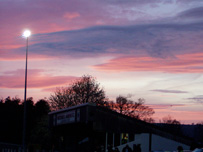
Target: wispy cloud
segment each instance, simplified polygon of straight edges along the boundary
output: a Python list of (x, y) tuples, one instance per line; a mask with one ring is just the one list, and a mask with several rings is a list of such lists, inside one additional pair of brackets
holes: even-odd
[(179, 18), (184, 18), (195, 19), (199, 19), (203, 20), (202, 16), (203, 12), (203, 7), (195, 7), (197, 8), (193, 8), (182, 12), (177, 15)]
[(187, 91), (175, 90), (168, 90), (160, 89), (157, 89), (153, 90), (149, 90), (151, 91), (165, 93), (178, 93), (176, 94), (183, 93), (189, 93)]
[(162, 110), (160, 109), (168, 109), (174, 107), (183, 107), (187, 105), (183, 104), (148, 104), (148, 106), (149, 106), (156, 110), (158, 109)]
[[(25, 50), (27, 49), (20, 49), (13, 51), (14, 50), (5, 51), (1, 51), (0, 49), (0, 61), (12, 61), (25, 60)], [(37, 54), (33, 52), (29, 52), (29, 60), (48, 60), (56, 58), (56, 57), (48, 55), (42, 54)], [(22, 51), (20, 50), (24, 50), (24, 52)]]
[(188, 98), (187, 97), (188, 100), (193, 101), (197, 103), (203, 103), (203, 95), (199, 95), (194, 97)]

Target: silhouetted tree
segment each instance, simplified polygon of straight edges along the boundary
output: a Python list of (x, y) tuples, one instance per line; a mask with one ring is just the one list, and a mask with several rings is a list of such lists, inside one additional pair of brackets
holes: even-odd
[(151, 117), (147, 117), (149, 118), (144, 118), (143, 121), (150, 123), (155, 123), (155, 120)]
[(138, 102), (136, 102), (132, 100), (130, 100), (126, 97), (122, 96), (118, 96), (116, 99), (116, 103), (112, 103), (110, 107), (113, 110), (118, 112), (119, 113), (139, 119), (152, 122), (154, 120), (150, 117), (154, 114), (154, 110), (151, 108), (143, 104), (145, 103), (144, 99), (138, 99)]
[(162, 128), (163, 128), (168, 131), (175, 134), (182, 135), (181, 129), (181, 125), (180, 121), (177, 120), (173, 118), (169, 115), (164, 117), (163, 116), (162, 121), (160, 119), (160, 123), (163, 123)]
[(36, 151), (36, 146), (38, 150), (47, 150), (53, 148), (51, 147), (52, 145), (52, 136), (51, 131), (49, 127), (48, 119), (48, 115), (45, 115), (41, 117), (42, 118), (37, 120), (39, 121), (36, 121), (35, 125), (32, 130), (31, 132), (30, 139), (30, 147), (33, 151), (35, 149)]
[(7, 142), (16, 143), (20, 144), (22, 140), (21, 136), (22, 134), (22, 114), (23, 112), (21, 106), (19, 105), (20, 101), (20, 99), (16, 97), (15, 98), (11, 98), (9, 95), (7, 98), (3, 99), (1, 99), (0, 108), (0, 129), (0, 141)]
[(25, 117), (26, 121), (26, 144), (29, 144), (30, 143), (29, 138), (31, 134), (31, 131), (34, 126), (36, 122), (36, 117), (35, 113), (36, 115), (35, 111), (34, 102), (32, 97), (30, 97), (26, 99), (26, 103), (25, 105), (23, 101), (22, 105), (23, 109), (24, 112), (24, 107), (26, 104), (26, 119)]
[(39, 118), (45, 116), (43, 115), (48, 115), (48, 114), (50, 111), (50, 106), (48, 102), (49, 101), (44, 100), (46, 99), (41, 99), (35, 104), (35, 108), (36, 116), (39, 117)]
[(45, 99), (41, 99), (35, 103), (34, 106), (34, 114), (33, 112), (34, 118), (31, 119), (35, 122), (34, 123), (30, 131), (30, 137), (29, 148), (33, 150), (37, 148), (38, 150), (51, 149), (51, 132), (49, 128), (48, 118), (48, 114), (50, 111), (50, 107), (48, 101), (45, 100)]
[(72, 106), (84, 103), (96, 103), (97, 105), (104, 106), (107, 104), (104, 90), (101, 88), (100, 87), (98, 82), (92, 76), (88, 75), (84, 75), (84, 76), (74, 82), (67, 88), (58, 88), (50, 98), (50, 102), (52, 110), (56, 110)]
[(201, 122), (200, 122), (196, 124), (196, 129), (195, 131), (196, 139), (194, 140), (198, 141), (199, 145), (200, 143), (200, 147), (203, 147), (203, 121)]
[[(26, 102), (27, 110), (27, 119), (26, 138), (27, 144), (30, 149), (33, 149), (32, 145), (36, 146), (45, 149), (50, 149), (51, 145), (50, 141), (52, 140), (50, 130), (48, 126), (48, 112), (50, 111), (50, 107), (48, 103), (45, 99), (43, 99), (39, 100), (35, 105), (32, 97), (28, 98), (27, 98)], [(22, 99), (16, 97), (12, 99), (9, 95), (8, 97), (4, 99), (0, 99), (0, 141), (2, 142), (18, 144), (22, 144), (23, 124), (23, 120), (24, 102), (20, 100)]]
[(3, 104), (4, 101), (2, 97), (0, 100), (0, 104)]
[(201, 121), (196, 124), (197, 125), (203, 125), (203, 121)]
[(163, 120), (159, 122), (167, 124), (180, 125), (181, 124), (180, 121), (177, 120), (172, 118), (169, 114), (168, 116), (163, 117), (162, 119)]

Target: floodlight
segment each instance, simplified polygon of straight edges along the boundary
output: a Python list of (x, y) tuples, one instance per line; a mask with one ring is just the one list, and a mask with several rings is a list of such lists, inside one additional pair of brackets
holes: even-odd
[(31, 35), (31, 31), (29, 30), (25, 30), (23, 34), (23, 37), (27, 38), (28, 37)]

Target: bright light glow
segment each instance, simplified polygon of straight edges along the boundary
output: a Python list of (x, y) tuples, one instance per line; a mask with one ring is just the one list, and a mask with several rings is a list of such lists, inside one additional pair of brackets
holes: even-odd
[(23, 37), (27, 38), (28, 37), (31, 35), (31, 31), (29, 30), (25, 30), (23, 34)]

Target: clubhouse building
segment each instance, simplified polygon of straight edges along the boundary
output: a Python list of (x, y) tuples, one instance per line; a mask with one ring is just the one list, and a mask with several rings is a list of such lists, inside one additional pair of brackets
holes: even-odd
[(120, 152), (122, 152), (123, 148), (127, 145), (133, 149), (133, 147), (140, 146), (142, 152), (157, 151), (174, 151), (181, 146), (185, 150), (189, 150), (191, 145), (192, 145), (192, 141), (187, 139), (168, 132), (155, 125), (120, 114), (104, 107), (98, 106), (94, 104), (90, 103), (83, 104), (55, 111), (49, 113), (50, 125), (53, 134), (56, 138), (55, 144), (55, 148), (60, 151), (75, 152), (88, 152), (101, 151), (108, 152), (109, 147), (118, 148)]

